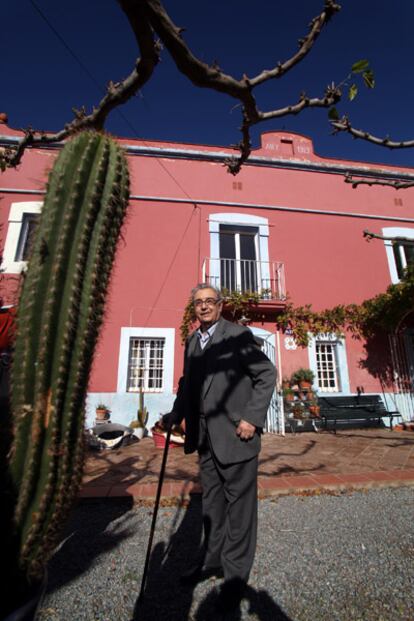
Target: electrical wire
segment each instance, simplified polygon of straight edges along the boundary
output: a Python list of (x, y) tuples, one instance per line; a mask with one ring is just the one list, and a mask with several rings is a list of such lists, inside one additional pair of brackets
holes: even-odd
[[(102, 94), (106, 93), (95, 77), (52, 23), (34, 0), (30, 0), (31, 5), (38, 13), (44, 21), (68, 52)], [(144, 324), (146, 328), (164, 288), (176, 258), (183, 242), (196, 210), (199, 209), (201, 217), (201, 211), (194, 201), (193, 210), (178, 244), (167, 270), (165, 277), (162, 282), (153, 304), (150, 308), (150, 312)], [(193, 199), (186, 190), (160, 159), (157, 156), (155, 159), (164, 171), (174, 182), (180, 189), (184, 193), (187, 198), (193, 201)], [(116, 110), (137, 139), (141, 140), (147, 147), (150, 144), (140, 137), (137, 130), (125, 115), (117, 108)], [(199, 241), (199, 248), (198, 252), (200, 253), (200, 238)]]
[[(105, 89), (103, 89), (96, 78), (79, 57), (65, 39), (51, 22), (42, 10), (34, 0), (29, 0), (31, 5), (38, 13), (68, 52), (102, 94), (105, 94)], [(149, 143), (139, 136), (138, 130), (119, 108), (116, 108), (116, 111), (120, 116), (136, 138), (142, 141), (148, 147)], [(159, 158), (155, 158), (158, 163), (166, 173), (189, 199), (193, 199), (192, 198), (174, 175), (168, 170), (163, 162)]]

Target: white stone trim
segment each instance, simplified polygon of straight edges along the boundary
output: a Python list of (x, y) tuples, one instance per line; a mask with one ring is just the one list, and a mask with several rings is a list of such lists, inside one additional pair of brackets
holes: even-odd
[(8, 226), (3, 253), (3, 260), (0, 268), (4, 273), (19, 274), (26, 269), (27, 261), (15, 261), (16, 254), (23, 220), (24, 214), (40, 214), (43, 202), (35, 201), (28, 202), (11, 203), (8, 221)]
[[(391, 240), (385, 240), (384, 243), (389, 268), (390, 272), (391, 281), (394, 285), (400, 282), (399, 278)], [(396, 227), (386, 227), (382, 229), (382, 236), (394, 238), (399, 237), (405, 237), (409, 239), (414, 239), (414, 228)]]
[(164, 357), (164, 365), (163, 390), (158, 392), (169, 393), (173, 393), (173, 387), (174, 359), (175, 333), (175, 328), (155, 328), (133, 327), (122, 327), (120, 337), (120, 345), (118, 366), (117, 393), (127, 393), (127, 388), (129, 353), (129, 344), (131, 338), (165, 338)]
[(256, 260), (263, 262), (262, 271), (262, 278), (270, 280), (270, 271), (268, 241), (269, 235), (269, 227), (267, 218), (256, 216), (250, 214), (232, 213), (211, 213), (209, 217), (210, 247), (210, 257), (212, 260), (210, 266), (210, 276), (214, 278), (214, 282), (219, 282), (220, 278), (220, 262), (216, 260), (220, 258), (219, 235), (219, 230), (220, 224), (230, 224), (244, 226), (254, 226), (259, 229), (258, 246), (259, 255)]
[[(308, 347), (309, 363), (309, 368), (314, 372), (315, 376), (313, 387), (316, 392), (321, 396), (328, 395), (350, 395), (350, 387), (349, 374), (346, 351), (346, 344), (345, 339), (332, 334), (321, 334), (315, 337), (309, 333), (309, 343)], [(338, 357), (337, 362), (338, 366), (339, 378), (341, 390), (335, 393), (322, 391), (318, 386), (317, 377), (317, 370), (316, 349), (315, 342), (320, 340), (327, 341), (336, 342), (338, 345), (336, 349)]]

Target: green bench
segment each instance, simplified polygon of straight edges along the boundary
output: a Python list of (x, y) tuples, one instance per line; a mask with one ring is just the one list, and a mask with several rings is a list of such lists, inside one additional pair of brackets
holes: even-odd
[(393, 418), (400, 416), (398, 411), (391, 412), (387, 410), (380, 395), (360, 395), (353, 396), (340, 396), (318, 397), (318, 404), (320, 407), (320, 416), (326, 430), (328, 427), (328, 423), (333, 421), (333, 427), (335, 434), (337, 429), (337, 422), (366, 421), (376, 420), (380, 424), (382, 418), (386, 417), (390, 419), (390, 429), (393, 430)]

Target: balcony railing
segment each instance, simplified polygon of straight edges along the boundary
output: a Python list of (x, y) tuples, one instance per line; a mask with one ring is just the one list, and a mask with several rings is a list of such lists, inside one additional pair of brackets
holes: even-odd
[(286, 299), (284, 272), (284, 264), (280, 262), (268, 262), (252, 260), (242, 260), (222, 258), (206, 258), (203, 263), (202, 274), (203, 282), (207, 282), (213, 286), (221, 290), (225, 289), (231, 292), (249, 292), (258, 293), (262, 299), (275, 300), (281, 301)]

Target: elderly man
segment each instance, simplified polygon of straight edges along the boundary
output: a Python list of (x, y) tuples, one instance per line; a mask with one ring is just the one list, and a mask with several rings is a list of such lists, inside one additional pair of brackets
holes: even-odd
[(200, 461), (200, 471), (203, 493), (202, 497), (205, 555), (203, 563), (184, 576), (182, 580), (196, 582), (212, 575), (224, 575), (225, 581), (221, 593), (224, 604), (236, 604), (249, 577), (255, 554), (257, 527), (257, 472), (262, 430), (275, 385), (276, 369), (257, 344), (250, 329), (230, 322), (221, 317), (223, 302), (219, 291), (207, 284), (200, 284), (191, 292), (194, 311), (200, 326), (187, 340), (185, 349), (184, 368), (172, 412), (164, 416), (164, 424), (178, 423), (185, 419), (186, 435), (184, 449), (187, 454), (198, 450)]

